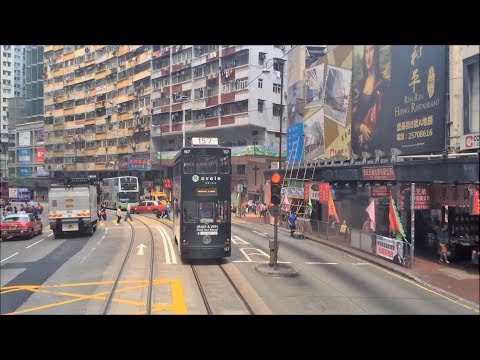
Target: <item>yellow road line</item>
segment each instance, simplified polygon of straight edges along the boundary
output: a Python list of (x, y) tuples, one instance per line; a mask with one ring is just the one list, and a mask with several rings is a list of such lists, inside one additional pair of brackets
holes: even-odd
[(378, 266), (374, 264), (369, 264), (372, 266), (389, 274), (398, 278), (402, 280), (410, 283), (422, 289), (437, 295), (449, 301), (473, 311), (479, 313), (479, 310), (471, 307), (453, 299), (449, 298), (449, 297), (423, 286), (419, 284), (415, 281), (409, 279)]
[(181, 280), (177, 279), (171, 279), (171, 283), (172, 305), (172, 309), (175, 315), (176, 314), (186, 314), (187, 310), (183, 293), (182, 285), (181, 284)]

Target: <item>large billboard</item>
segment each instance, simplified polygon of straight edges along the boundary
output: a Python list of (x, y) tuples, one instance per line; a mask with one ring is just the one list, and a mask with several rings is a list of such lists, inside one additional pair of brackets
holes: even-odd
[(445, 104), (446, 46), (403, 45), (401, 46), (375, 45), (354, 46), (352, 113), (352, 151), (359, 155), (364, 151), (374, 155), (376, 149), (389, 153), (391, 148), (397, 148), (404, 154), (409, 154), (440, 151), (444, 149), (445, 129)]
[(18, 167), (18, 176), (23, 177), (29, 177), (31, 173), (30, 168), (31, 167)]
[(18, 145), (21, 146), (30, 146), (31, 144), (31, 132), (29, 131), (22, 131), (24, 132), (19, 132), (19, 136)]
[(341, 45), (330, 49), (325, 56), (311, 65), (305, 72), (306, 92), (305, 97), (306, 107), (303, 120), (306, 125), (305, 133), (308, 144), (305, 151), (307, 160), (322, 158), (329, 159), (333, 157), (341, 157), (346, 159), (350, 158), (351, 130), (351, 90), (353, 46)]
[(39, 145), (43, 145), (44, 143), (44, 129), (37, 129), (39, 130), (35, 130), (35, 134), (36, 144)]

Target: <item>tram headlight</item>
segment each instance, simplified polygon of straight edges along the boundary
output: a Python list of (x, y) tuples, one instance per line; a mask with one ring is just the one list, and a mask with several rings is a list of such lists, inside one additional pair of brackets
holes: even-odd
[(209, 235), (205, 235), (202, 240), (205, 245), (207, 245), (211, 243), (211, 237)]

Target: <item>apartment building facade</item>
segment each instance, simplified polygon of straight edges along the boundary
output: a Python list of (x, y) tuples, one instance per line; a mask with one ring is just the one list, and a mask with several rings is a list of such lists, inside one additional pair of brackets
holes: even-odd
[[(168, 160), (161, 162), (161, 154), (179, 150), (183, 143), (183, 124), (185, 121), (186, 145), (190, 144), (191, 136), (218, 137), (221, 144), (227, 146), (249, 146), (278, 147), (281, 106), (281, 79), (280, 68), (284, 71), (286, 84), (286, 66), (279, 60), (287, 54), (289, 46), (152, 45), (126, 45), (114, 46), (96, 45), (92, 46), (45, 46), (44, 51), (45, 79), (44, 78), (45, 156), (47, 169), (58, 174), (73, 172), (95, 174), (102, 177), (133, 173), (145, 179), (168, 177)], [(243, 156), (241, 165), (248, 168), (247, 158)], [(147, 163), (141, 170), (134, 163)], [(160, 171), (146, 174), (145, 169)], [(263, 165), (268, 168), (269, 164), (264, 160)]]

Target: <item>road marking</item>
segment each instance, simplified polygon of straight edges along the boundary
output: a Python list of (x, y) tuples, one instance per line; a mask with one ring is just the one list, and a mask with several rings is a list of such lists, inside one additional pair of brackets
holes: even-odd
[[(241, 248), (239, 249), (247, 260), (247, 261), (238, 260), (233, 262), (253, 262), (258, 263), (269, 262), (269, 260), (267, 261), (261, 261), (263, 260), (256, 261), (251, 259), (250, 255), (259, 255), (264, 257), (270, 259), (270, 256), (266, 253), (260, 249), (256, 248)], [(289, 262), (283, 261), (277, 260), (277, 263), (291, 263)], [(255, 251), (247, 254), (246, 250), (253, 250)]]
[(79, 262), (82, 263), (83, 263), (83, 262), (95, 249), (96, 248), (92, 248), (90, 252)]
[(268, 234), (266, 233), (261, 233), (255, 230), (252, 230), (252, 232), (257, 234), (258, 235), (262, 236), (263, 237), (267, 237)]
[(369, 263), (361, 262), (359, 263), (352, 263), (352, 265), (372, 265)]
[(359, 258), (348, 254), (346, 255), (357, 260), (361, 260), (359, 261), (363, 260)]
[(144, 254), (144, 248), (146, 247), (143, 243), (137, 246), (138, 250), (137, 255), (143, 256)]
[(171, 238), (168, 233), (167, 233), (165, 229), (161, 228), (161, 229), (164, 233), (167, 239), (167, 243), (169, 247), (172, 260), (173, 265), (174, 264), (178, 264), (177, 263), (175, 252)]
[(0, 261), (0, 263), (11, 258), (19, 253), (20, 252), (18, 252), (14, 253), (13, 255), (11, 255), (8, 257)]
[(105, 226), (105, 222), (101, 221), (99, 225), (101, 226), (99, 227), (104, 227)]
[(318, 265), (335, 265), (339, 263), (331, 262), (305, 262), (305, 264)]
[(412, 284), (422, 289), (437, 295), (444, 298), (449, 301), (478, 313), (479, 313), (479, 310), (466, 305), (461, 303), (433, 290), (427, 288), (421, 285), (414, 281), (404, 277), (405, 276), (398, 275), (388, 270), (382, 268), (374, 264), (370, 265), (375, 268), (385, 272), (402, 280)]
[(97, 246), (98, 245), (102, 242), (105, 237), (105, 235), (103, 235), (100, 240), (100, 241), (97, 242)]
[(233, 236), (232, 237), (232, 243), (236, 245), (241, 244), (250, 244), (250, 243), (246, 241), (235, 235)]
[(39, 243), (45, 239), (42, 239), (26, 247), (27, 249)]
[(53, 231), (52, 233), (47, 236), (49, 237), (54, 235)]
[(160, 232), (162, 240), (163, 241), (166, 260), (166, 264), (177, 264), (176, 258), (173, 247), (171, 243), (171, 238), (161, 226), (156, 227), (159, 232)]
[(105, 230), (105, 233), (106, 235), (109, 229), (108, 226)]

